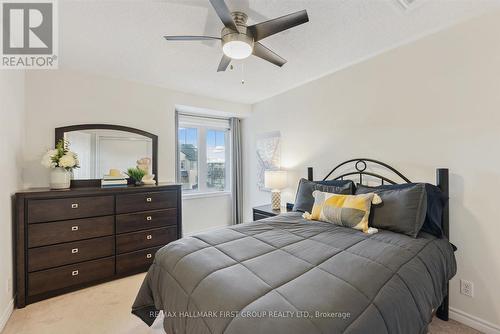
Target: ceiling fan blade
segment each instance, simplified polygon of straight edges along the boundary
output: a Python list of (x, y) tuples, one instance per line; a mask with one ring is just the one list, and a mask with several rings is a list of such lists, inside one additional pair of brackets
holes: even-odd
[(211, 5), (213, 6), (217, 14), (223, 23), (226, 27), (236, 31), (238, 31), (237, 27), (234, 21), (231, 13), (226, 4), (224, 0), (210, 0)]
[(252, 33), (256, 42), (262, 39), (280, 32), (291, 28), (309, 21), (308, 15), (306, 9), (298, 12), (290, 14), (277, 18), (250, 26), (248, 28)]
[(253, 55), (268, 61), (280, 67), (284, 65), (287, 61), (257, 41), (256, 43), (254, 43)]
[(223, 55), (218, 67), (217, 72), (225, 71), (229, 65), (231, 61), (231, 58), (226, 56), (227, 55)]
[(222, 39), (218, 37), (204, 36), (164, 36), (165, 39), (169, 41), (189, 41), (208, 40), (218, 40)]

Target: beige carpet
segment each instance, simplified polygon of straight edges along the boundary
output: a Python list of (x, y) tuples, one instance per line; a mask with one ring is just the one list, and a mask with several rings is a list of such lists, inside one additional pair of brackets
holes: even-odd
[[(163, 333), (161, 319), (156, 321), (150, 329), (137, 318), (130, 314), (130, 307), (145, 274), (141, 274), (107, 283), (33, 304), (29, 305), (23, 309), (15, 310), (2, 333), (7, 334), (107, 334), (158, 334)], [(445, 322), (435, 319), (431, 326), (431, 333), (475, 334), (479, 332), (452, 320)]]

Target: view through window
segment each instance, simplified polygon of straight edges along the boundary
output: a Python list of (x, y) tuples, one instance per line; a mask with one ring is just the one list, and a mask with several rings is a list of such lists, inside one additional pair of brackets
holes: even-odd
[(206, 142), (207, 150), (207, 178), (206, 182), (207, 188), (217, 190), (226, 190), (226, 138), (227, 130), (208, 130)]
[(203, 193), (208, 192), (229, 191), (229, 156), (230, 152), (229, 131), (229, 123), (227, 119), (222, 119), (192, 116), (179, 114), (178, 137), (178, 180), (182, 185), (184, 191), (189, 192), (198, 192)]
[(198, 128), (185, 128), (179, 127), (178, 135), (179, 141), (179, 150), (180, 172), (180, 180), (185, 190), (194, 190), (198, 189)]

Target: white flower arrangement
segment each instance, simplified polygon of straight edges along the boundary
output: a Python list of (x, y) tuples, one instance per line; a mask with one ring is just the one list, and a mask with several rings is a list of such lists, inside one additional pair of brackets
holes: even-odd
[(68, 171), (71, 171), (75, 168), (79, 168), (79, 163), (78, 159), (77, 154), (69, 150), (69, 143), (61, 139), (57, 144), (55, 149), (48, 150), (44, 155), (41, 161), (42, 165), (48, 168), (55, 168), (59, 167), (63, 168)]

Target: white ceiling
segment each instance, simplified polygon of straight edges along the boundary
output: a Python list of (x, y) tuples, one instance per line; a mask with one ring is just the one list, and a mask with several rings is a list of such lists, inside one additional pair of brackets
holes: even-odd
[[(235, 70), (217, 73), (216, 70), (222, 53), (219, 42), (165, 42), (163, 35), (193, 35), (204, 34), (219, 37), (222, 24), (207, 0), (71, 1), (60, 1), (60, 68), (79, 70), (166, 87), (181, 91), (244, 103), (254, 103), (394, 47), (411, 41), (487, 11), (500, 8), (500, 0), (417, 0), (414, 8), (405, 11), (397, 0), (226, 0), (230, 10), (242, 10), (248, 13), (250, 24), (304, 9), (308, 11), (310, 22), (261, 41), (289, 62), (280, 68), (258, 58), (251, 57), (243, 61), (234, 62)], [(240, 84), (243, 77), (246, 84)]]

